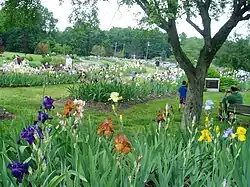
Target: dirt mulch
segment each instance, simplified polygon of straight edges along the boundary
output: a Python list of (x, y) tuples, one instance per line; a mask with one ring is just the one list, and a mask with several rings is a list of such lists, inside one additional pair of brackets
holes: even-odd
[(15, 118), (15, 115), (11, 114), (4, 109), (0, 108), (0, 123), (2, 121), (9, 120)]
[[(150, 96), (146, 99), (137, 100), (137, 101), (120, 102), (119, 104), (119, 108), (122, 109), (127, 109), (137, 104), (145, 104), (152, 100), (157, 99), (164, 99), (168, 97), (172, 97), (172, 95), (160, 95), (156, 96)], [(86, 102), (86, 108), (88, 108), (103, 112), (111, 112), (112, 110), (111, 103), (109, 102), (103, 103), (105, 102), (99, 102), (90, 101)], [(56, 100), (54, 104), (55, 104), (56, 107), (63, 107), (67, 101), (68, 100), (70, 99), (73, 100), (72, 98), (68, 98), (66, 99), (62, 99)]]

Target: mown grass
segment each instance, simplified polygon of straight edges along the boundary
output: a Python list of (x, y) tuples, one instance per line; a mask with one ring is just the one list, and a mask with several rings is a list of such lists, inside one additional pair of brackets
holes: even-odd
[[(12, 58), (14, 56), (19, 55), (20, 57), (24, 57), (25, 55), (24, 53), (12, 52), (4, 52), (2, 57), (0, 57), (0, 65), (2, 64), (5, 59), (8, 62), (12, 61)], [(26, 54), (27, 57), (32, 57), (33, 59), (34, 60), (30, 63), (35, 64), (40, 64), (40, 62), (42, 58), (42, 56), (37, 54)], [(10, 58), (11, 60), (7, 60), (7, 58)]]
[[(20, 128), (25, 124), (30, 123), (36, 118), (38, 110), (42, 100), (43, 91), (43, 87), (35, 87), (25, 88), (0, 88), (0, 107), (6, 109), (10, 112), (16, 115), (16, 117), (14, 120), (10, 121), (1, 122), (0, 129), (16, 128)], [(128, 108), (119, 110), (119, 114), (123, 115), (125, 130), (131, 132), (137, 132), (141, 130), (145, 126), (143, 125), (148, 125), (155, 120), (157, 115), (160, 110), (164, 108), (166, 103), (173, 106), (174, 110), (174, 121), (171, 126), (176, 130), (181, 121), (181, 112), (178, 111), (178, 97), (167, 97), (169, 98), (152, 100), (146, 103), (138, 104)], [(96, 110), (90, 108), (86, 108), (85, 113), (85, 118), (91, 118), (92, 122), (98, 124), (102, 122), (105, 118), (110, 117), (114, 118), (115, 124), (119, 124), (117, 119), (120, 117), (115, 117), (113, 113), (108, 111)], [(67, 90), (69, 85), (57, 85), (55, 86), (47, 86), (45, 90), (45, 95), (50, 95), (56, 100), (60, 99), (67, 98), (69, 94)], [(217, 106), (223, 94), (221, 93), (204, 93), (204, 101), (210, 99), (214, 101), (216, 106)], [(250, 93), (243, 93), (245, 103), (250, 105)], [(56, 109), (53, 113), (59, 112), (63, 112), (63, 104), (58, 104), (60, 105), (56, 105)], [(249, 117), (240, 117), (239, 120), (243, 123), (249, 123), (250, 119)], [(217, 108), (213, 108), (211, 116), (216, 118), (217, 114)], [(214, 123), (218, 124), (222, 123), (215, 119)], [(204, 113), (203, 116), (204, 119)]]

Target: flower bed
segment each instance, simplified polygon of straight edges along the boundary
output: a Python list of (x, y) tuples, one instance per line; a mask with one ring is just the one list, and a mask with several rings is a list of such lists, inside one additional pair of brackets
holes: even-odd
[(249, 163), (250, 137), (246, 129), (242, 127), (214, 126), (208, 116), (205, 120), (205, 128), (199, 133), (197, 128), (192, 125), (185, 131), (174, 134), (171, 130), (171, 124), (166, 128), (160, 128), (155, 124), (145, 124), (145, 130), (139, 134), (128, 134), (124, 133), (126, 117), (117, 111), (116, 104), (124, 98), (117, 93), (112, 93), (109, 99), (115, 114), (113, 118), (104, 119), (103, 123), (97, 124), (93, 121), (84, 118), (85, 102), (81, 100), (67, 101), (64, 110), (55, 115), (53, 111), (53, 100), (50, 96), (44, 98), (41, 109), (36, 120), (29, 125), (25, 125), (23, 130), (17, 133), (13, 128), (1, 135), (0, 150), (0, 161), (2, 165), (0, 172), (0, 186), (7, 186), (64, 186), (162, 186), (250, 186), (248, 178), (250, 170)]
[(161, 96), (165, 96), (170, 93), (172, 93), (176, 91), (176, 84), (169, 83), (165, 82), (158, 82), (160, 83), (155, 82), (151, 83), (152, 82), (146, 82), (138, 83), (134, 82), (130, 83), (118, 82), (113, 82), (100, 81), (93, 83), (91, 82), (87, 82), (83, 84), (70, 86), (68, 89), (70, 93), (70, 97), (75, 98), (80, 98), (89, 101), (106, 102), (109, 97), (110, 93), (114, 91), (121, 93), (122, 96), (123, 94), (123, 101), (135, 101), (148, 99), (148, 98), (161, 95)]
[(63, 72), (42, 72), (37, 74), (17, 73), (11, 73), (7, 72), (7, 73), (0, 74), (0, 87), (14, 87), (33, 86), (40, 86), (45, 84), (49, 85), (64, 84), (69, 84), (76, 83), (78, 80), (78, 75), (70, 74)]

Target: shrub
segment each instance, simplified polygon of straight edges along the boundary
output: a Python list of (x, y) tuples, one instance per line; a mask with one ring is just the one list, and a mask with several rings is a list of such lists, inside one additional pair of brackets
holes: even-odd
[(65, 58), (61, 57), (53, 57), (51, 63), (50, 61), (50, 65), (55, 66), (57, 66), (61, 64), (65, 64)]
[(48, 56), (46, 56), (42, 58), (41, 61), (41, 62), (44, 66), (47, 62), (49, 65), (52, 60), (52, 58)]
[(38, 53), (43, 54), (48, 54), (49, 52), (49, 45), (48, 44), (40, 43), (38, 45)]
[(29, 61), (33, 61), (33, 57), (32, 56), (28, 56), (27, 59)]
[(11, 60), (11, 58), (10, 57), (6, 57), (6, 60)]
[(224, 92), (225, 91), (231, 87), (231, 86), (236, 85), (234, 86), (239, 86), (239, 81), (234, 79), (230, 77), (221, 77), (220, 80), (220, 91)]
[(58, 54), (70, 54), (72, 52), (72, 48), (68, 45), (64, 45), (66, 44), (62, 45), (57, 43), (53, 49), (54, 52)]
[(105, 48), (103, 46), (95, 45), (94, 45), (92, 49), (91, 54), (95, 55), (96, 56), (104, 56), (105, 54)]
[(220, 73), (216, 70), (216, 68), (211, 67), (208, 69), (208, 73), (207, 77), (210, 78), (219, 78), (220, 77)]

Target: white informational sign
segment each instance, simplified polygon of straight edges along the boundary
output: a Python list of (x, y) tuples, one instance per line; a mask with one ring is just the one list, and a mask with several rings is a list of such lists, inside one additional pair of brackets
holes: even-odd
[(220, 90), (220, 79), (218, 78), (206, 78), (205, 83), (205, 89), (209, 92), (219, 92)]

